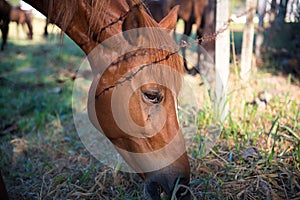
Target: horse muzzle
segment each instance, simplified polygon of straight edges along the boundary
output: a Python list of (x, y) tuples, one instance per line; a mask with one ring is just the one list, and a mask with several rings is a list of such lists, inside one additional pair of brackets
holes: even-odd
[(149, 197), (146, 199), (157, 200), (161, 200), (161, 193), (164, 192), (167, 196), (171, 197), (176, 189), (176, 195), (177, 199), (186, 200), (191, 199), (191, 194), (186, 188), (182, 187), (175, 188), (176, 185), (179, 186), (181, 185), (188, 186), (190, 181), (190, 168), (186, 152), (178, 159), (170, 165), (157, 171), (149, 172), (145, 174), (146, 180), (146, 188), (145, 186), (146, 193)]

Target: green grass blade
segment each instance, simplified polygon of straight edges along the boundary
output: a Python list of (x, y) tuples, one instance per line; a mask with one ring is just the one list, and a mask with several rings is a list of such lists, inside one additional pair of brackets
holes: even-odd
[(299, 143), (300, 141), (300, 136), (294, 131), (289, 127), (284, 125), (280, 126), (283, 128), (291, 134), (294, 135), (292, 136), (296, 138)]

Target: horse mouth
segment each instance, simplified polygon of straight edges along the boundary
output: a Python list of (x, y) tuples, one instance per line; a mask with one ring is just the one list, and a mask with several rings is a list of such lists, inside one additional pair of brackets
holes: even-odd
[[(173, 199), (173, 197), (176, 197), (176, 199), (181, 200), (190, 200), (191, 198), (191, 194), (188, 188), (187, 184), (189, 181), (190, 180), (181, 179), (177, 179), (180, 181), (177, 181), (177, 182), (173, 188), (170, 188), (168, 184), (161, 184), (157, 182), (152, 182), (147, 184), (146, 186), (146, 190), (148, 193), (149, 197), (145, 198), (151, 200), (157, 200), (164, 199), (163, 197), (167, 196), (168, 197)], [(181, 186), (186, 186), (184, 187), (179, 187)]]

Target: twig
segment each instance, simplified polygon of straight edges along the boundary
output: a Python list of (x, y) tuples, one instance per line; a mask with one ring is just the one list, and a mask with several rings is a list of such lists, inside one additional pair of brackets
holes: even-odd
[(187, 186), (182, 184), (178, 184), (176, 188), (174, 190), (172, 195), (171, 200), (176, 200), (177, 198), (176, 199), (176, 194), (179, 189), (180, 187), (181, 189), (181, 187), (186, 189), (185, 194), (184, 192), (184, 196), (187, 192), (191, 192), (190, 193), (192, 196), (194, 200), (195, 200), (197, 199), (191, 189)]
[(228, 164), (228, 161), (223, 158), (216, 153), (212, 148), (211, 151), (211, 152), (217, 157), (227, 164)]

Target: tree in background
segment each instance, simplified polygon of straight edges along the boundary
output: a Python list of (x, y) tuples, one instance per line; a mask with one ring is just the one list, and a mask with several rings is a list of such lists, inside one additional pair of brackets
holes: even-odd
[(278, 7), (278, 14), (276, 16), (275, 20), (277, 23), (281, 23), (285, 21), (285, 17), (287, 12), (287, 8), (288, 2), (290, 0), (280, 0)]
[(275, 23), (278, 24), (285, 22), (299, 22), (300, 14), (300, 1), (298, 0), (272, 0), (271, 3), (271, 16), (270, 21)]

